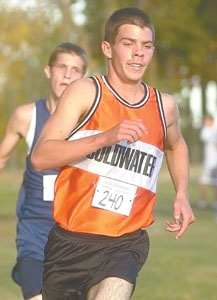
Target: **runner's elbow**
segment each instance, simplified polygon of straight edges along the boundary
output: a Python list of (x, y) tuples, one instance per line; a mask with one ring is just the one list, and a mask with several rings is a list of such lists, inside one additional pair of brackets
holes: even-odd
[(43, 166), (44, 165), (42, 160), (41, 156), (36, 153), (33, 151), (31, 155), (31, 163), (32, 165), (35, 170), (35, 171), (40, 172), (44, 171), (45, 170)]

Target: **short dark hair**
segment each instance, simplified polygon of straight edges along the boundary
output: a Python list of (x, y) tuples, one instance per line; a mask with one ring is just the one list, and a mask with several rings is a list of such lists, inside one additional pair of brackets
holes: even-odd
[(64, 42), (55, 47), (55, 48), (51, 53), (48, 63), (49, 66), (52, 67), (57, 59), (58, 55), (61, 53), (75, 54), (76, 55), (80, 57), (83, 61), (83, 74), (85, 74), (87, 69), (88, 63), (88, 57), (84, 49), (77, 45), (78, 44), (73, 44), (68, 42)]
[(138, 26), (142, 28), (144, 27), (148, 27), (152, 32), (153, 38), (153, 42), (155, 38), (155, 33), (154, 26), (150, 17), (142, 10), (138, 8), (134, 7), (125, 7), (127, 8), (122, 8), (115, 11), (109, 18), (106, 23), (105, 27), (105, 31), (104, 40), (108, 42), (113, 44), (119, 28), (122, 25), (126, 24), (130, 24)]

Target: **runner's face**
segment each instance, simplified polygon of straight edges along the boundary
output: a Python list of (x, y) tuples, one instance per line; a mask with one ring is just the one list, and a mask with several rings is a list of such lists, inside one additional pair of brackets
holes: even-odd
[(119, 29), (113, 45), (111, 45), (111, 58), (110, 62), (111, 70), (117, 74), (120, 79), (126, 82), (136, 82), (141, 81), (143, 75), (150, 62), (153, 55), (154, 49), (152, 38), (152, 32), (148, 27), (141, 28), (135, 25), (127, 24), (123, 24)]
[(55, 99), (58, 99), (61, 95), (65, 89), (71, 82), (75, 80), (83, 77), (83, 61), (78, 55), (74, 54), (64, 53), (60, 53), (57, 58), (52, 67), (47, 66), (47, 72), (45, 71), (47, 76), (50, 80), (50, 92)]

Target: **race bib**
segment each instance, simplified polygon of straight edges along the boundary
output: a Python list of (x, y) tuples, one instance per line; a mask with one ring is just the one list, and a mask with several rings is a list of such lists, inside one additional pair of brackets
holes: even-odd
[(43, 178), (43, 200), (46, 201), (53, 201), (54, 199), (54, 187), (55, 181), (57, 177), (57, 175), (44, 175)]
[(136, 186), (132, 185), (119, 181), (101, 176), (97, 184), (96, 189), (94, 196), (92, 200), (92, 206), (117, 213), (122, 215), (129, 216), (132, 207), (136, 192), (137, 188)]

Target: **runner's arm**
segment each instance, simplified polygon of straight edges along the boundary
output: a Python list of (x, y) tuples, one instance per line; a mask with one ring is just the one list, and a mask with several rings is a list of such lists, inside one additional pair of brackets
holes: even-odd
[(176, 236), (177, 239), (182, 236), (187, 229), (188, 225), (194, 222), (195, 218), (190, 205), (189, 200), (188, 190), (189, 178), (189, 164), (188, 151), (187, 146), (181, 133), (180, 127), (178, 122), (179, 114), (177, 106), (173, 97), (169, 95), (164, 95), (163, 101), (165, 114), (167, 123), (167, 137), (165, 145), (165, 154), (167, 162), (168, 169), (175, 188), (176, 193), (175, 198), (173, 204), (173, 216), (174, 220), (173, 222), (167, 221), (167, 225), (166, 230), (173, 232), (178, 232)]
[(37, 171), (41, 171), (60, 167), (66, 165), (91, 153), (102, 147), (112, 145), (121, 140), (128, 140), (129, 144), (135, 141), (146, 131), (141, 121), (133, 121), (125, 120), (107, 131), (87, 137), (71, 141), (66, 140), (66, 139), (70, 133), (83, 118), (90, 108), (95, 98), (96, 90), (95, 86), (91, 79), (86, 78), (73, 82), (65, 91), (59, 101), (56, 109), (45, 125), (31, 156), (32, 163)]
[(12, 114), (7, 124), (4, 136), (1, 140), (0, 145), (0, 170), (2, 170), (5, 166), (11, 154), (16, 147), (19, 141), (23, 138), (25, 138), (29, 127), (31, 116), (32, 111), (34, 104), (27, 104), (29, 105), (18, 106)]

